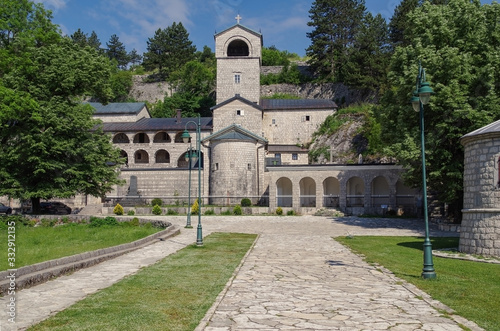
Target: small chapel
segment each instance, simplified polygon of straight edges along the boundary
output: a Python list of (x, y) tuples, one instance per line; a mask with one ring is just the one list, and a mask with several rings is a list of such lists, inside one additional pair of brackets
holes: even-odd
[[(335, 102), (328, 99), (262, 99), (260, 94), (261, 54), (263, 46), (263, 35), (241, 24), (239, 14), (236, 24), (214, 35), (217, 65), (216, 105), (211, 109), (213, 117), (184, 118), (180, 109), (175, 118), (151, 118), (145, 103), (114, 103), (106, 105), (91, 103), (95, 110), (95, 117), (102, 120), (104, 131), (110, 134), (113, 144), (119, 148), (126, 161), (120, 172), (127, 184), (118, 186), (105, 197), (112, 204), (126, 200), (140, 199), (147, 202), (158, 197), (166, 203), (186, 203), (188, 195), (195, 196), (199, 185), (194, 174), (200, 169), (202, 203), (214, 205), (235, 205), (247, 197), (254, 205), (267, 206), (271, 212), (280, 206), (304, 213), (321, 208), (339, 208), (346, 212), (356, 214), (402, 208), (415, 211), (416, 192), (402, 184), (400, 177), (403, 168), (392, 164), (378, 165), (355, 164), (351, 165), (328, 164), (309, 165), (308, 150), (302, 147), (311, 140), (313, 134), (324, 120), (338, 109)], [(187, 155), (197, 154), (197, 140), (200, 139), (200, 160), (194, 160)], [(191, 133), (191, 141), (184, 142), (181, 135), (186, 130)]]

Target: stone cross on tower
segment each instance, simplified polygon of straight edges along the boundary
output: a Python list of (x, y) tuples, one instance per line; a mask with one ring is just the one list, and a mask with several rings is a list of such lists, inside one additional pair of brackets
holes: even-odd
[(240, 24), (240, 20), (243, 18), (238, 14), (235, 18), (237, 20), (237, 24)]

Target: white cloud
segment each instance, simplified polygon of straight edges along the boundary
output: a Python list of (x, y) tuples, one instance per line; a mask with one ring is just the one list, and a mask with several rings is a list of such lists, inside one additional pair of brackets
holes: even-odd
[(69, 0), (36, 0), (36, 2), (43, 3), (44, 7), (53, 11), (56, 11), (65, 7), (66, 7), (66, 5)]

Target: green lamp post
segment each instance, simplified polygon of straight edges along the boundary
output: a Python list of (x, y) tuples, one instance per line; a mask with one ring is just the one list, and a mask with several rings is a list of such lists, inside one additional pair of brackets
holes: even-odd
[(191, 145), (191, 140), (190, 142), (190, 146), (188, 150), (185, 155), (185, 158), (188, 163), (188, 167), (189, 171), (188, 180), (189, 184), (188, 185), (188, 205), (187, 220), (185, 228), (192, 228), (191, 221), (191, 176), (192, 164), (192, 160), (195, 156)]
[[(202, 163), (201, 156), (201, 119), (198, 113), (198, 123), (192, 121), (188, 121), (185, 125), (185, 129), (182, 135), (183, 142), (185, 143), (189, 142), (191, 137), (187, 129), (188, 124), (192, 123), (196, 125), (197, 139), (197, 149), (198, 171), (198, 201), (199, 205), (198, 212), (197, 238), (196, 245), (199, 246), (203, 246), (202, 228), (201, 221), (201, 161)], [(188, 214), (188, 218), (190, 222), (190, 215), (191, 211), (189, 210)], [(189, 156), (189, 157), (193, 156), (192, 151)]]
[(434, 92), (427, 81), (426, 83), (425, 74), (425, 70), (419, 62), (419, 70), (416, 82), (416, 89), (411, 100), (412, 105), (414, 110), (420, 113), (420, 127), (421, 147), (422, 169), (423, 206), (425, 226), (425, 237), (423, 247), (424, 257), (423, 270), (421, 276), (425, 279), (433, 279), (437, 277), (434, 269), (432, 253), (432, 245), (429, 236), (429, 226), (427, 204), (426, 166), (425, 155), (424, 123), (424, 105), (430, 101), (430, 95)]

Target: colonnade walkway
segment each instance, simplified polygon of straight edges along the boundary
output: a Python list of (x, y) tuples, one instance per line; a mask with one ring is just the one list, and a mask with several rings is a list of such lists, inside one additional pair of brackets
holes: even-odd
[[(227, 285), (196, 330), (216, 331), (237, 330), (444, 330), (462, 330), (460, 324), (474, 330), (482, 330), (473, 323), (454, 315), (450, 318), (443, 316), (442, 311), (448, 309), (413, 286), (376, 267), (370, 265), (331, 238), (348, 235), (423, 236), (424, 223), (420, 220), (344, 218), (305, 216), (203, 216), (202, 223), (204, 236), (214, 232), (259, 233), (257, 241), (245, 257), (234, 277)], [(22, 330), (68, 307), (86, 296), (109, 286), (141, 268), (157, 261), (196, 241), (196, 223), (193, 229), (184, 229), (185, 217), (166, 217), (162, 217), (182, 229), (180, 235), (153, 244), (117, 258), (31, 288), (17, 291), (17, 316), (15, 325), (7, 323), (6, 308), (8, 297), (0, 297), (0, 330)], [(455, 234), (437, 231), (431, 227), (431, 236), (446, 236)]]

